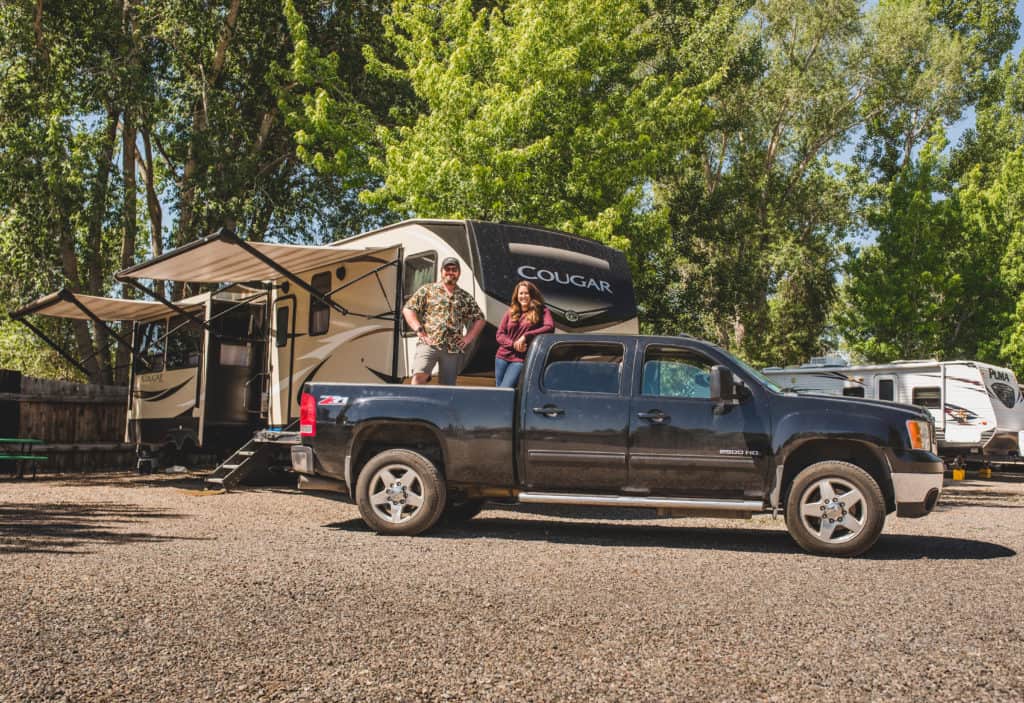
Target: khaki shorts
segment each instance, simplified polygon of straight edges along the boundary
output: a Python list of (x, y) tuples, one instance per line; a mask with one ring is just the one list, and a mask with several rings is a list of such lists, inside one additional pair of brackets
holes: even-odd
[(435, 366), (439, 366), (439, 385), (455, 385), (462, 354), (448, 352), (436, 349), (418, 340), (416, 347), (411, 370), (413, 374), (423, 373), (431, 375)]

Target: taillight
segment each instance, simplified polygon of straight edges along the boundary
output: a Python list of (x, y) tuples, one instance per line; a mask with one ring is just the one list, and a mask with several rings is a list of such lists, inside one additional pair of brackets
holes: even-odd
[(302, 392), (300, 402), (300, 435), (304, 437), (316, 437), (316, 403), (314, 397), (310, 394)]

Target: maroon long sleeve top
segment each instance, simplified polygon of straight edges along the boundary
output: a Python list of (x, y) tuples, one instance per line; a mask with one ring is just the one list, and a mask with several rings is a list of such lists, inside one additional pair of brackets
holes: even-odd
[(554, 332), (554, 324), (552, 315), (546, 305), (543, 309), (542, 321), (532, 326), (525, 315), (521, 315), (518, 321), (512, 322), (508, 311), (503, 316), (496, 335), (498, 346), (497, 357), (510, 362), (525, 362), (525, 353), (520, 353), (513, 348), (514, 342), (522, 336), (526, 336), (528, 346), (534, 335)]

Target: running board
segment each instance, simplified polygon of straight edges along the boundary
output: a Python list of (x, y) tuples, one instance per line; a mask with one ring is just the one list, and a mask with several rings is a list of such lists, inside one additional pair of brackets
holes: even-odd
[(607, 495), (593, 495), (535, 492), (520, 492), (517, 497), (519, 502), (524, 503), (639, 508), (648, 508), (678, 510), (698, 510), (725, 511), (737, 513), (751, 513), (763, 511), (765, 505), (760, 501), (704, 499)]

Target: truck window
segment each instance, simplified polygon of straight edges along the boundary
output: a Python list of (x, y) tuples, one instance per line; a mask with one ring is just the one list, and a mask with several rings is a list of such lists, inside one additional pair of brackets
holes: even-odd
[(622, 345), (602, 343), (567, 343), (554, 345), (548, 353), (542, 378), (542, 385), (545, 390), (575, 392), (615, 394), (619, 393), (622, 363), (624, 351)]
[(134, 369), (136, 373), (152, 373), (164, 370), (165, 324), (164, 320), (140, 323), (136, 329), (135, 348), (135, 358)]
[(642, 395), (650, 396), (700, 399), (710, 399), (710, 370), (713, 364), (711, 360), (692, 350), (672, 347), (649, 346), (645, 352), (642, 374)]
[[(310, 337), (326, 334), (330, 324), (330, 306), (324, 302), (311, 296), (308, 328)], [(311, 287), (318, 293), (325, 296), (330, 291), (331, 277), (331, 272), (322, 272), (313, 276), (311, 280)]]
[(183, 316), (178, 316), (171, 319), (170, 324), (170, 333), (167, 339), (167, 354), (166, 369), (171, 370), (199, 367), (202, 344), (202, 327), (196, 323)]
[(912, 403), (920, 407), (937, 409), (941, 407), (940, 398), (940, 387), (919, 387), (912, 390)]

